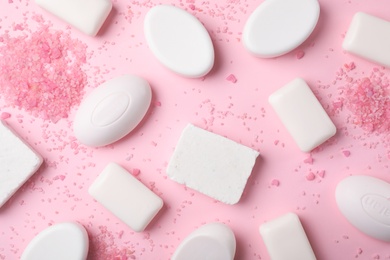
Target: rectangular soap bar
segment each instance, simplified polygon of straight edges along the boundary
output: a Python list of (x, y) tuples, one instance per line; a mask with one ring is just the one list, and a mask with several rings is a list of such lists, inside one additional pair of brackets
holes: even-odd
[(44, 9), (76, 28), (82, 32), (91, 36), (95, 36), (98, 32), (101, 27), (109, 14), (112, 8), (112, 4), (111, 0), (35, 0), (36, 3)]
[(271, 259), (276, 260), (296, 259), (303, 260), (315, 260), (316, 258), (300, 221), (297, 215), (293, 213), (289, 213), (276, 219), (265, 223), (260, 226), (260, 233), (266, 246)]
[(349, 52), (366, 59), (380, 64), (387, 67), (390, 67), (390, 22), (368, 14), (361, 12), (357, 12), (354, 16), (343, 42), (343, 48)]
[(2, 207), (5, 203), (39, 168), (43, 161), (42, 157), (37, 153), (23, 140), (6, 125), (6, 123), (0, 120), (0, 207)]
[(259, 154), (257, 151), (228, 139), (224, 137), (207, 131), (189, 124), (184, 130), (167, 167), (167, 173), (170, 178), (175, 181), (215, 199), (228, 204), (234, 204), (238, 202), (242, 194), (255, 163), (256, 159)]
[(269, 98), (269, 102), (297, 144), (300, 149), (305, 152), (308, 152), (324, 142), (336, 133), (336, 128), (331, 120), (309, 87), (304, 80), (300, 78), (297, 78), (272, 94)]
[(163, 202), (161, 198), (155, 194), (145, 186), (127, 171), (119, 165), (115, 163), (109, 163), (90, 187), (89, 190), (90, 195), (96, 199), (101, 204), (115, 215), (135, 231), (138, 232), (142, 232), (163, 206)]

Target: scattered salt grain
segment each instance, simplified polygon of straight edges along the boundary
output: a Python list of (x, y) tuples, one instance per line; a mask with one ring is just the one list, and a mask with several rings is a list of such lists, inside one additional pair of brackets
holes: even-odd
[(351, 154), (351, 152), (347, 150), (346, 150), (342, 151), (342, 152), (345, 157), (349, 157)]
[(300, 50), (298, 50), (295, 55), (297, 59), (302, 59), (304, 57), (305, 53), (304, 51)]
[(7, 119), (11, 117), (11, 114), (7, 112), (2, 112), (0, 116), (0, 119), (3, 120)]
[(231, 74), (228, 76), (227, 76), (226, 80), (231, 81), (229, 82), (236, 83), (237, 81), (237, 77), (236, 79), (235, 75)]
[(313, 181), (315, 178), (315, 174), (312, 172), (310, 172), (306, 175), (306, 179), (309, 181)]
[(280, 185), (280, 181), (276, 179), (274, 179), (271, 181), (271, 185), (274, 186), (278, 187)]

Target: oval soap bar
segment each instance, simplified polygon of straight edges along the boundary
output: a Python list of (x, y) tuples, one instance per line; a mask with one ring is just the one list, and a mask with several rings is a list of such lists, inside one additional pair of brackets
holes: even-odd
[(146, 39), (150, 49), (159, 61), (167, 68), (183, 76), (194, 78), (201, 77), (207, 74), (213, 66), (214, 62), (214, 50), (212, 42), (207, 31), (199, 20), (189, 13), (177, 7), (166, 5), (157, 5), (147, 12), (144, 22), (144, 30)]
[(335, 193), (337, 204), (341, 212), (347, 219), (354, 226), (364, 233), (375, 238), (389, 242), (390, 242), (390, 184), (384, 181), (370, 176), (357, 175), (348, 177), (341, 181), (337, 186)]
[(33, 238), (24, 251), (21, 257), (21, 260), (54, 260), (52, 259), (61, 260), (83, 260), (87, 258), (89, 246), (88, 234), (83, 226), (75, 222), (65, 222), (48, 227)]
[(225, 260), (233, 260), (234, 258), (236, 247), (236, 240), (233, 231), (227, 226), (221, 223), (210, 223), (200, 227), (183, 240), (176, 250), (171, 259), (174, 260), (197, 260), (202, 259)]
[(110, 80), (97, 87), (81, 104), (76, 114), (74, 121), (74, 132), (77, 139), (83, 144), (94, 147), (103, 146), (110, 144), (122, 138), (134, 129), (139, 123), (145, 115), (150, 105), (151, 99), (151, 90), (147, 81), (139, 77), (132, 75), (124, 75)]
[(320, 7), (317, 0), (267, 0), (262, 3), (249, 17), (244, 27), (243, 34), (243, 42), (246, 49), (256, 56), (264, 58), (276, 57), (289, 52), (297, 47), (307, 39), (314, 29), (318, 20), (320, 11)]

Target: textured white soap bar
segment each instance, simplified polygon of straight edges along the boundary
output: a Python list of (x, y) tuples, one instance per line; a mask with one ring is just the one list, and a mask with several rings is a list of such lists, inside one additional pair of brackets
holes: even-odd
[(42, 163), (43, 161), (42, 157), (34, 151), (15, 133), (0, 120), (0, 193), (0, 208), (31, 176), (35, 173)]
[(271, 260), (277, 260), (295, 259), (304, 260), (315, 260), (316, 258), (300, 221), (297, 215), (293, 213), (289, 213), (278, 218), (261, 225), (260, 228), (260, 233), (268, 250)]
[(199, 128), (190, 124), (184, 129), (167, 169), (167, 173), (170, 178), (175, 181), (211, 197), (227, 204), (234, 204), (238, 202), (241, 196), (256, 160), (259, 153), (256, 151), (226, 138)]
[(305, 152), (308, 152), (324, 142), (336, 133), (336, 128), (331, 120), (315, 96), (309, 87), (303, 79), (297, 78), (272, 94), (269, 98), (269, 102), (301, 150)]
[(89, 188), (89, 193), (100, 203), (135, 231), (140, 232), (144, 230), (149, 223), (163, 206), (163, 202), (161, 198), (156, 195), (122, 167), (114, 163), (109, 163), (103, 171)]
[(73, 26), (82, 32), (89, 35), (94, 36), (96, 35), (106, 19), (110, 12), (112, 8), (111, 0), (35, 0), (36, 3), (44, 9), (66, 22)]
[(390, 67), (390, 22), (358, 11), (354, 16), (346, 35), (343, 44), (343, 48), (349, 52), (366, 59), (380, 64), (385, 66)]

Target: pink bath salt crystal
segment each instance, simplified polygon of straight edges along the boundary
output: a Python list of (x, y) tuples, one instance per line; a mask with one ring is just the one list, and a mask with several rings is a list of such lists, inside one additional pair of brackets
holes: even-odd
[(313, 181), (315, 178), (315, 174), (312, 172), (310, 172), (306, 175), (306, 179), (309, 181)]
[(342, 108), (343, 106), (343, 102), (341, 101), (337, 101), (332, 103), (333, 107), (333, 109), (337, 110)]
[(65, 180), (66, 176), (64, 175), (58, 175), (58, 176), (61, 181)]
[(318, 172), (318, 176), (320, 176), (322, 178), (326, 177), (325, 176), (325, 170), (322, 170)]
[(159, 107), (161, 107), (161, 102), (159, 101), (155, 101), (154, 104), (154, 106)]
[(344, 69), (345, 67), (346, 71), (350, 71), (356, 68), (355, 63), (354, 62), (350, 62), (350, 63), (347, 64), (346, 62), (344, 65)]
[(3, 120), (7, 119), (11, 117), (11, 114), (7, 112), (2, 112), (0, 116), (0, 119)]
[(305, 53), (304, 51), (300, 50), (299, 49), (296, 53), (296, 55), (295, 55), (297, 59), (302, 59), (304, 57)]
[(360, 248), (357, 249), (357, 254), (362, 254), (363, 252), (364, 251)]
[(280, 185), (280, 181), (276, 179), (274, 179), (271, 181), (271, 185), (274, 186), (278, 187)]
[(133, 168), (132, 173), (133, 176), (138, 176), (140, 173), (140, 169), (136, 168)]
[(346, 150), (342, 151), (342, 152), (345, 157), (349, 157), (351, 154), (352, 153), (348, 150)]
[(231, 74), (228, 76), (227, 76), (226, 80), (231, 81), (229, 82), (236, 83), (237, 81), (237, 77), (236, 79), (235, 75)]
[(311, 164), (313, 164), (314, 160), (311, 156), (310, 154), (309, 157), (307, 157), (304, 161), (304, 163)]

